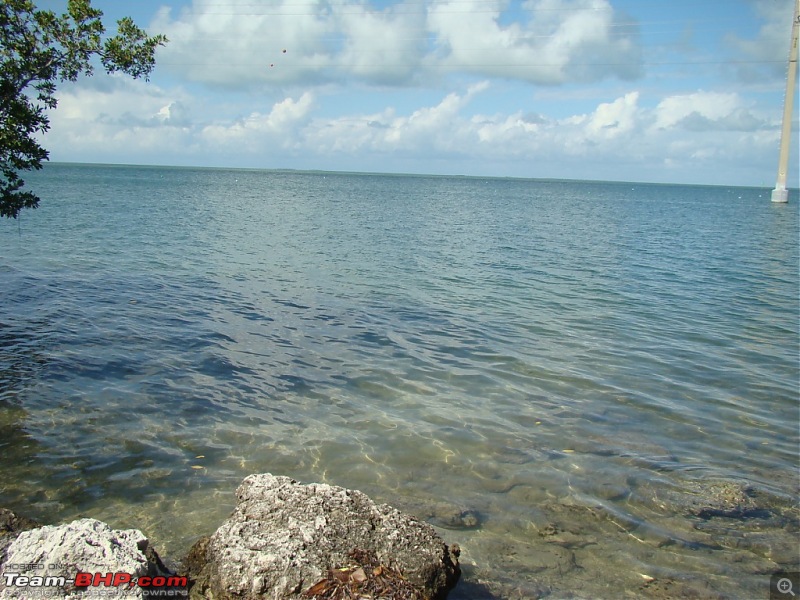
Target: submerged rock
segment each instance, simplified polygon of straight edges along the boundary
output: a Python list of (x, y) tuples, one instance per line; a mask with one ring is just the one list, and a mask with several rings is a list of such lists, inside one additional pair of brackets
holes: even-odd
[(459, 530), (465, 530), (478, 529), (482, 524), (481, 515), (475, 510), (461, 506), (444, 503), (437, 503), (428, 507), (413, 511), (413, 512), (433, 525), (444, 529)]
[(737, 519), (756, 517), (769, 517), (770, 513), (757, 500), (757, 493), (754, 488), (741, 482), (729, 481), (711, 481), (699, 487), (701, 494), (690, 501), (690, 513), (703, 519), (718, 517)]
[(292, 478), (262, 474), (248, 476), (237, 490), (238, 503), (231, 517), (209, 538), (200, 539), (186, 561), (195, 582), (191, 595), (196, 598), (282, 599), (299, 597), (313, 585), (328, 576), (331, 569), (344, 568), (352, 565), (354, 552), (372, 556), (384, 567), (400, 574), (430, 599), (443, 599), (458, 580), (460, 571), (457, 560), (431, 526), (384, 504), (379, 506), (361, 492), (324, 484), (301, 485)]
[[(5, 576), (0, 582), (0, 598), (29, 598), (31, 593), (29, 585), (7, 585), (9, 572), (28, 578), (55, 578), (74, 579), (77, 572), (96, 574), (125, 573), (135, 577), (165, 575), (163, 565), (143, 534), (137, 530), (113, 530), (105, 523), (92, 519), (81, 519), (62, 526), (45, 526), (20, 532), (7, 548), (5, 560), (0, 567)], [(83, 598), (82, 588), (76, 588), (72, 583), (46, 587), (49, 598)], [(125, 586), (117, 589), (112, 587), (106, 591), (119, 598), (145, 598), (145, 592), (142, 588)]]

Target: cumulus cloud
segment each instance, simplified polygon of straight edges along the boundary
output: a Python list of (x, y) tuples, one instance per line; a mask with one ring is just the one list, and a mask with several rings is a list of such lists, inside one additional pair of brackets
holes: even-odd
[(300, 158), (308, 168), (344, 168), (348, 170), (396, 170), (428, 172), (433, 161), (452, 160), (452, 169), (464, 172), (493, 165), (491, 172), (537, 176), (590, 176), (592, 165), (607, 165), (595, 177), (607, 178), (622, 177), (624, 172), (640, 173), (635, 179), (670, 179), (663, 174), (672, 172), (677, 180), (706, 167), (713, 173), (721, 170), (720, 164), (764, 163), (762, 170), (771, 172), (778, 139), (779, 114), (762, 114), (744, 101), (738, 93), (700, 92), (653, 97), (634, 89), (595, 103), (591, 111), (555, 116), (534, 100), (525, 103), (528, 110), (481, 112), (475, 106), (492, 106), (491, 97), (503, 86), (485, 81), (440, 94), (434, 101), (418, 101), (411, 107), (391, 105), (370, 112), (336, 105), (337, 94), (306, 91), (282, 96), (258, 109), (240, 113), (204, 112), (198, 99), (183, 91), (114, 77), (94, 87), (67, 85), (59, 92), (60, 106), (52, 114), (52, 129), (45, 140), (54, 160), (72, 160), (265, 167), (280, 165), (291, 166), (286, 157)]
[(230, 87), (256, 87), (270, 83), (320, 83), (353, 79), (379, 84), (404, 85), (452, 71), (479, 76), (498, 76), (539, 83), (556, 84), (574, 81), (594, 81), (609, 77), (631, 79), (640, 75), (641, 55), (636, 27), (621, 27), (609, 0), (527, 0), (512, 10), (505, 0), (437, 0), (401, 2), (379, 11), (357, 0), (300, 4), (287, 0), (262, 5), (225, 0), (211, 4), (197, 1), (175, 14), (168, 8), (161, 9), (151, 27), (168, 35), (171, 44), (160, 51), (159, 64), (195, 81)]
[(587, 134), (594, 139), (603, 138), (607, 139), (614, 138), (632, 131), (636, 123), (638, 112), (638, 106), (639, 92), (632, 92), (609, 103), (601, 103), (588, 121), (586, 128)]
[(613, 7), (605, 0), (527, 0), (523, 5), (524, 19), (503, 25), (502, 21), (504, 0), (434, 0), (429, 9), (429, 26), (438, 47), (435, 64), (487, 75), (513, 78), (542, 84), (556, 84), (571, 81), (591, 81), (613, 76), (629, 79), (640, 75), (641, 59), (636, 30), (620, 36)]
[(107, 127), (120, 129), (129, 128), (183, 128), (191, 126), (191, 98), (180, 89), (166, 90), (157, 86), (118, 75), (97, 77), (94, 85), (67, 84), (57, 93), (58, 107), (50, 116), (52, 123), (60, 128), (74, 126), (87, 136), (92, 129)]
[(179, 100), (173, 100), (162, 107), (154, 117), (155, 121), (162, 125), (181, 127), (187, 127), (191, 125), (191, 116), (189, 108), (184, 103)]
[[(392, 108), (380, 113), (314, 119), (298, 133), (305, 148), (314, 148), (320, 157), (336, 154), (354, 156), (382, 154), (386, 156), (415, 153), (419, 156), (448, 154), (466, 160), (517, 161), (521, 164), (542, 161), (574, 164), (579, 174), (586, 161), (641, 165), (643, 169), (686, 168), (688, 160), (692, 168), (721, 157), (727, 160), (750, 155), (758, 149), (767, 150), (776, 143), (775, 123), (760, 119), (745, 110), (735, 93), (713, 109), (714, 94), (698, 94), (665, 98), (654, 108), (642, 106), (640, 92), (633, 91), (606, 102), (600, 102), (592, 112), (557, 118), (535, 113), (491, 114), (468, 114), (471, 99), (491, 88), (485, 82), (460, 94), (449, 94), (435, 105), (419, 108), (407, 115), (400, 115)], [(706, 119), (709, 126), (692, 128), (692, 137), (686, 137), (694, 114)], [(741, 127), (743, 113), (760, 126), (746, 129)]]
[(274, 104), (269, 113), (263, 114), (258, 112), (254, 112), (247, 116), (232, 123), (217, 123), (208, 125), (202, 128), (200, 136), (204, 141), (218, 148), (231, 146), (235, 147), (237, 152), (248, 151), (258, 151), (267, 143), (275, 144), (275, 136), (280, 136), (279, 144), (291, 145), (291, 132), (304, 122), (313, 104), (313, 95), (307, 91), (297, 100), (287, 98)]
[[(777, 142), (776, 123), (761, 119), (747, 111), (736, 94), (723, 98), (713, 110), (715, 95), (703, 93), (665, 98), (653, 108), (642, 105), (640, 92), (632, 91), (609, 101), (599, 103), (592, 112), (557, 118), (535, 113), (491, 114), (468, 114), (471, 99), (489, 89), (486, 83), (459, 94), (448, 94), (438, 104), (420, 108), (406, 115), (399, 115), (392, 108), (380, 113), (311, 120), (298, 134), (307, 149), (314, 148), (321, 161), (328, 155), (360, 157), (417, 155), (423, 168), (426, 156), (451, 155), (464, 164), (504, 163), (510, 173), (534, 173), (538, 176), (584, 176), (593, 169), (598, 169), (594, 176), (614, 178), (624, 172), (637, 172), (642, 180), (662, 180), (699, 173), (713, 165), (713, 175), (726, 163), (734, 164), (746, 157), (751, 164), (768, 160)], [(695, 114), (706, 120), (706, 127), (692, 126)], [(742, 128), (743, 115), (759, 126)], [(545, 166), (555, 171), (531, 171)]]
[(221, 0), (212, 4), (197, 1), (174, 15), (168, 7), (161, 10), (152, 23), (152, 28), (166, 33), (171, 41), (160, 53), (159, 64), (176, 71), (192, 80), (229, 87), (250, 88), (269, 83), (308, 82), (320, 83), (350, 77), (377, 83), (399, 83), (412, 79), (425, 49), (424, 35), (419, 34), (424, 27), (424, 14), (419, 3), (398, 4), (379, 12), (357, 1), (299, 3), (288, 0), (261, 4), (241, 2), (237, 0)]
[(62, 86), (57, 93), (58, 107), (50, 113), (51, 128), (43, 141), (54, 160), (101, 162), (131, 162), (154, 163), (149, 157), (166, 152), (188, 155), (198, 149), (193, 122), (193, 98), (180, 88), (167, 90), (156, 85), (115, 75), (103, 76)]
[(461, 113), (473, 97), (488, 88), (488, 83), (482, 82), (470, 86), (464, 94), (450, 93), (434, 106), (421, 107), (406, 115), (398, 115), (393, 107), (388, 108), (379, 114), (355, 115), (326, 119), (315, 119), (302, 133), (305, 145), (323, 154), (347, 152), (376, 151), (384, 153), (404, 152), (417, 154), (423, 152), (460, 153), (465, 145), (474, 140), (476, 134), (463, 126), (464, 117)]
[(347, 4), (333, 10), (336, 21), (335, 28), (341, 32), (343, 43), (336, 60), (342, 70), (347, 70), (355, 76), (372, 82), (391, 84), (414, 80), (419, 73), (419, 64), (425, 52), (427, 43), (421, 32), (424, 28), (424, 14), (421, 4), (399, 4), (382, 11), (369, 10), (365, 5)]
[(767, 121), (754, 115), (743, 103), (739, 95), (735, 93), (701, 92), (672, 96), (662, 100), (655, 109), (654, 128), (661, 129), (679, 127), (691, 131), (756, 131), (771, 125)]

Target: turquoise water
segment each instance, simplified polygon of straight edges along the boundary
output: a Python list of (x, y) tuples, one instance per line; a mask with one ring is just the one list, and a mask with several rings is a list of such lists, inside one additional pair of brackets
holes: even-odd
[[(356, 488), (432, 522), (447, 541), (462, 546), (463, 581), (450, 598), (596, 598), (689, 596), (767, 597), (770, 572), (800, 567), (798, 552), (798, 377), (798, 204), (774, 205), (762, 189), (303, 172), (50, 165), (28, 179), (42, 206), (0, 226), (0, 505), (49, 522), (85, 515), (145, 531), (163, 554), (179, 557), (199, 535), (211, 533), (232, 510), (235, 488), (247, 473), (268, 472)], [(698, 512), (697, 508), (739, 488), (746, 510)]]

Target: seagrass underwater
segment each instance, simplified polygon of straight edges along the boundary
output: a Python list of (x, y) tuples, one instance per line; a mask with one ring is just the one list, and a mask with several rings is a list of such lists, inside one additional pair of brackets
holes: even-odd
[(307, 172), (49, 164), (26, 180), (42, 199), (41, 208), (0, 224), (0, 504), (48, 524), (90, 515), (120, 529), (141, 528), (161, 553), (178, 557), (225, 520), (235, 504), (234, 489), (248, 474), (268, 472), (356, 489), (432, 524), (461, 549), (462, 578), (449, 598), (670, 596), (771, 597), (771, 573), (800, 571), (797, 547), (798, 350), (798, 204), (775, 205), (766, 189), (665, 185)]

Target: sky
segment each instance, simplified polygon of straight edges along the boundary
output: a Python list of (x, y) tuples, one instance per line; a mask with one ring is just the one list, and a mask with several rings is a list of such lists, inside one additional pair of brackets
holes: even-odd
[[(548, 178), (763, 186), (775, 186), (794, 0), (150, 0), (92, 0), (114, 33), (117, 19), (128, 15), (151, 34), (164, 33), (171, 41), (157, 52), (155, 69), (148, 82), (100, 72), (60, 86), (45, 143), (52, 161)], [(789, 186), (798, 186), (798, 115), (796, 94)], [(62, 11), (67, 0), (40, 0), (39, 7)]]

